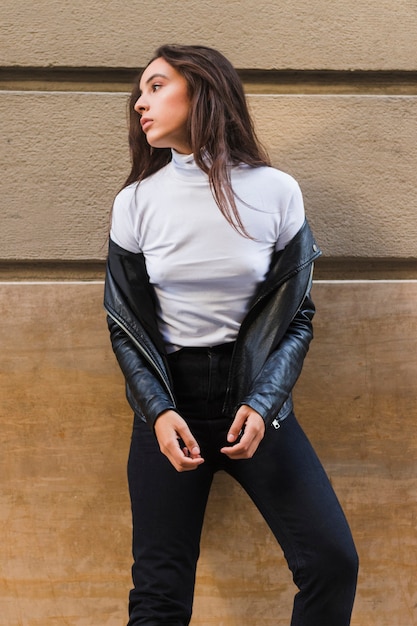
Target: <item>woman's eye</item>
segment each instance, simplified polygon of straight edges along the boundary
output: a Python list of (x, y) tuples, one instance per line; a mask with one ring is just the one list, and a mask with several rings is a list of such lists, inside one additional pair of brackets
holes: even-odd
[(153, 84), (152, 87), (152, 91), (154, 92), (158, 90), (161, 86), (160, 84)]

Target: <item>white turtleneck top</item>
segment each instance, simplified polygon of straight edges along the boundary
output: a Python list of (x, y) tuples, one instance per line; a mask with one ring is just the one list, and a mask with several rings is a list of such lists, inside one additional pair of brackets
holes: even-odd
[(171, 163), (138, 184), (132, 184), (122, 190), (115, 198), (112, 216), (111, 239), (121, 247), (131, 252), (144, 254), (147, 270), (158, 300), (158, 324), (169, 353), (185, 346), (206, 347), (234, 341), (247, 310), (249, 301), (258, 285), (265, 278), (273, 252), (284, 248), (299, 230), (304, 220), (304, 209), (301, 191), (297, 183), (291, 176), (271, 167), (254, 168), (244, 165), (232, 168), (231, 177), (240, 216), (247, 231), (254, 239), (249, 239), (236, 232), (225, 219), (214, 200), (206, 174), (196, 165), (192, 155), (185, 156), (172, 151)]

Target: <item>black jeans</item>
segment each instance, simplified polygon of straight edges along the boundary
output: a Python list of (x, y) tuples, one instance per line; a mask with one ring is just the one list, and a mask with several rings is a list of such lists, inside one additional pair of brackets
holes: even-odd
[(230, 345), (207, 349), (184, 349), (169, 357), (180, 414), (186, 419), (199, 444), (205, 462), (194, 471), (178, 473), (159, 449), (156, 438), (140, 417), (135, 416), (128, 470), (133, 519), (133, 548), (134, 564), (132, 570), (134, 586), (130, 594), (128, 626), (185, 626), (190, 622), (201, 532), (206, 505), (214, 473), (220, 470), (227, 472), (242, 485), (262, 514), (282, 548), (299, 590), (295, 597), (291, 626), (349, 626), (356, 586), (358, 559), (349, 528), (339, 503), (320, 462), (293, 414), (286, 418), (279, 429), (269, 426), (252, 460), (231, 460), (219, 451), (225, 444), (232, 416), (224, 417), (221, 413), (231, 353)]

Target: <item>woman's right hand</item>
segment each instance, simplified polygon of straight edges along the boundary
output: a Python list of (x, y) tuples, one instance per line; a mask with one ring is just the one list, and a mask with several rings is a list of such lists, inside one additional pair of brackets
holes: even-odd
[[(178, 472), (194, 470), (205, 461), (201, 456), (199, 445), (193, 436), (186, 422), (179, 414), (172, 410), (167, 410), (159, 415), (154, 425), (154, 431), (158, 441), (161, 451), (169, 460)], [(179, 445), (182, 442), (184, 446)]]

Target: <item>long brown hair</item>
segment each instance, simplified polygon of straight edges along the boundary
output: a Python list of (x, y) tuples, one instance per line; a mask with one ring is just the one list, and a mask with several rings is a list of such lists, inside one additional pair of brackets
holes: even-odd
[[(190, 99), (190, 112), (188, 126), (189, 143), (196, 163), (208, 176), (215, 201), (228, 222), (240, 233), (248, 236), (239, 215), (231, 183), (230, 166), (242, 163), (255, 167), (270, 164), (269, 158), (257, 139), (240, 78), (232, 64), (218, 51), (209, 47), (193, 45), (163, 45), (157, 49), (151, 62), (158, 58), (162, 58), (178, 71), (187, 80)], [(152, 148), (148, 143), (140, 125), (140, 117), (133, 108), (140, 94), (138, 79), (131, 93), (129, 105), (129, 143), (131, 154), (132, 168), (124, 186), (142, 180), (159, 170), (171, 160), (171, 148)]]

